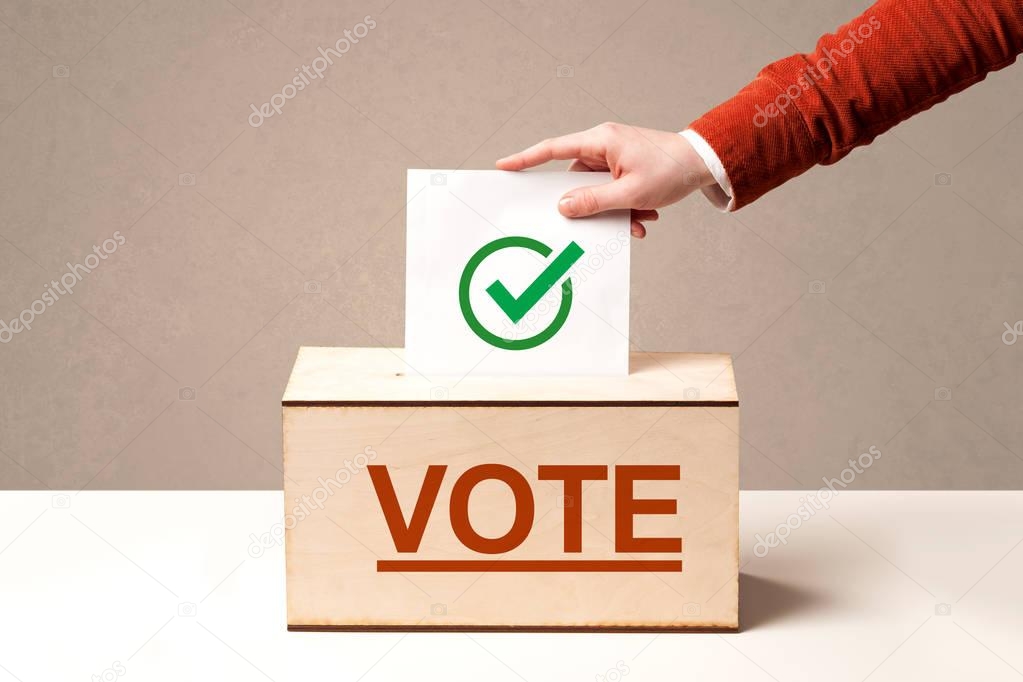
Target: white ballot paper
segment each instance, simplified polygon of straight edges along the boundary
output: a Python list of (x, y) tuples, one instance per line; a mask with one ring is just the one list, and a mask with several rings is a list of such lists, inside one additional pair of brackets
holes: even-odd
[(612, 181), (609, 173), (408, 170), (406, 317), (406, 360), (412, 368), (428, 377), (435, 375), (628, 375), (629, 348), (630, 218), (626, 209), (581, 219), (565, 219), (557, 210), (559, 199), (570, 189)]

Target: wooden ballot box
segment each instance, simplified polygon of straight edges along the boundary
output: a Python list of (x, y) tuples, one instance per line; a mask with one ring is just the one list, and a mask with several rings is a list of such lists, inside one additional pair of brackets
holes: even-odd
[(305, 348), (301, 349), (283, 399), (288, 628), (292, 630), (734, 630), (738, 628), (738, 399), (729, 355), (716, 354), (636, 353), (631, 356), (631, 374), (619, 377), (424, 377), (404, 363), (402, 350), (378, 348)]

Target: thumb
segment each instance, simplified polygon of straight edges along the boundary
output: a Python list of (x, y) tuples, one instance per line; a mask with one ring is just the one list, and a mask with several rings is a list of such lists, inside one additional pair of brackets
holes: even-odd
[(575, 189), (565, 194), (559, 202), (559, 210), (565, 217), (586, 217), (605, 211), (616, 209), (632, 208), (636, 201), (638, 193), (637, 182), (627, 176), (608, 183)]

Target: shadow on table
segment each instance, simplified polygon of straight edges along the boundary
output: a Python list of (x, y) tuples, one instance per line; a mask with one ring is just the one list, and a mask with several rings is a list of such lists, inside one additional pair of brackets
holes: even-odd
[(743, 631), (797, 617), (822, 606), (828, 599), (827, 595), (815, 592), (793, 584), (747, 574), (740, 572), (739, 585), (740, 628)]

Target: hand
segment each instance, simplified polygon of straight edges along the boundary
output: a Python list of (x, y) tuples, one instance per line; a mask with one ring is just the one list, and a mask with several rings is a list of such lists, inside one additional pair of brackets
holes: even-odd
[(700, 157), (683, 137), (676, 133), (640, 128), (618, 123), (604, 123), (588, 130), (545, 140), (523, 151), (496, 161), (498, 169), (518, 171), (553, 160), (573, 160), (569, 171), (610, 171), (614, 179), (606, 184), (575, 189), (564, 195), (559, 203), (559, 211), (567, 217), (583, 217), (614, 209), (632, 209), (631, 232), (634, 237), (643, 238), (646, 234), (645, 222), (658, 220), (659, 215), (656, 209), (675, 203), (697, 189), (715, 184), (715, 180)]

